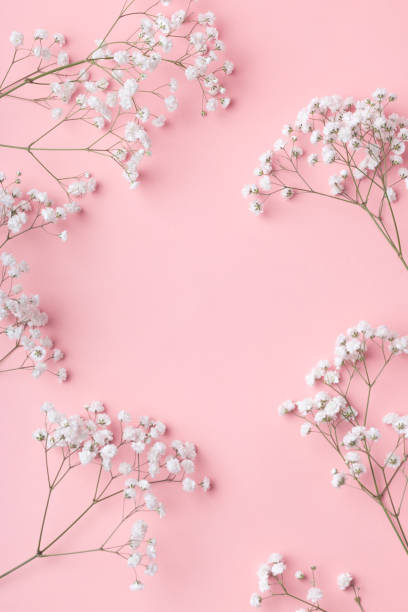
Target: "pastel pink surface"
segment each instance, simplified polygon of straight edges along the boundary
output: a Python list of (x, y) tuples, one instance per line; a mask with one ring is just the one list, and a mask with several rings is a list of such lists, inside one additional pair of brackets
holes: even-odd
[[(168, 516), (152, 528), (159, 542), (159, 573), (141, 594), (128, 591), (129, 573), (125, 563), (98, 555), (40, 561), (14, 574), (0, 586), (0, 607), (7, 612), (89, 609), (134, 608), (144, 612), (247, 611), (249, 595), (256, 588), (255, 570), (271, 551), (282, 551), (295, 567), (317, 563), (324, 586), (343, 570), (357, 575), (368, 612), (405, 609), (406, 557), (374, 504), (356, 494), (332, 489), (329, 483), (332, 460), (323, 445), (299, 438), (297, 425), (278, 418), (275, 407), (285, 398), (308, 395), (303, 376), (319, 358), (330, 357), (335, 336), (363, 317), (373, 324), (387, 323), (401, 333), (407, 332), (408, 278), (395, 256), (363, 215), (325, 200), (296, 198), (287, 204), (277, 198), (262, 219), (250, 216), (240, 195), (241, 186), (249, 180), (258, 155), (278, 137), (282, 128), (312, 96), (336, 93), (363, 97), (380, 85), (399, 94), (398, 109), (408, 113), (406, 70), (399, 59), (406, 45), (406, 3), (401, 0), (386, 3), (344, 0), (341, 4), (318, 0), (312, 6), (299, 0), (287, 3), (201, 0), (199, 7), (217, 12), (218, 25), (237, 69), (228, 86), (235, 101), (228, 112), (200, 119), (198, 93), (183, 87), (182, 109), (153, 141), (154, 155), (147, 163), (139, 190), (131, 192), (111, 164), (89, 164), (103, 180), (98, 195), (87, 201), (83, 217), (70, 223), (70, 239), (65, 246), (36, 235), (12, 249), (28, 258), (32, 269), (26, 287), (40, 294), (44, 309), (52, 314), (51, 331), (66, 352), (72, 380), (64, 386), (47, 377), (37, 381), (21, 373), (2, 377), (2, 503), (1, 564), (4, 569), (33, 553), (45, 491), (41, 452), (30, 435), (40, 422), (39, 407), (47, 398), (69, 414), (93, 398), (102, 399), (112, 413), (125, 408), (135, 415), (148, 413), (170, 424), (173, 435), (198, 442), (202, 468), (215, 479), (215, 489), (207, 496), (168, 496)], [(66, 33), (72, 42), (96, 39), (118, 9), (98, 2), (23, 0), (3, 11), (1, 45), (3, 66), (10, 51), (8, 36), (13, 28), (28, 33), (40, 26)], [(384, 387), (377, 411), (404, 409), (407, 383), (400, 364)], [(341, 594), (334, 587), (324, 600), (330, 610), (352, 609), (351, 595)], [(56, 530), (77, 500), (69, 497), (50, 523)], [(4, 165), (34, 170), (22, 156), (3, 153)], [(91, 521), (72, 537), (91, 541), (100, 525)], [(2, 142), (13, 142), (15, 133), (2, 113)], [(282, 601), (264, 609), (292, 610)]]

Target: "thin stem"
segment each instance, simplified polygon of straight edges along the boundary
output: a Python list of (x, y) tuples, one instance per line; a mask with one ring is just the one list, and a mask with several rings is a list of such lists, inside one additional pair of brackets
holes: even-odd
[(15, 566), (2, 574), (0, 574), (0, 579), (4, 578), (17, 570), (31, 562), (40, 556), (37, 552), (36, 554), (30, 557), (24, 561)]

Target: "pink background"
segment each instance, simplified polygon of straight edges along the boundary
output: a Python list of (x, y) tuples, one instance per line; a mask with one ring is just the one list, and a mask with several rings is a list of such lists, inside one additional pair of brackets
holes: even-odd
[[(215, 489), (208, 497), (166, 495), (169, 516), (151, 529), (159, 542), (159, 573), (140, 594), (127, 590), (131, 575), (124, 562), (96, 555), (40, 561), (16, 573), (1, 585), (0, 606), (3, 611), (86, 610), (137, 609), (144, 612), (246, 611), (250, 593), (256, 589), (255, 569), (274, 550), (285, 553), (293, 568), (318, 563), (324, 589), (339, 572), (350, 570), (358, 577), (368, 612), (406, 610), (406, 557), (373, 503), (352, 492), (334, 490), (329, 485), (330, 455), (317, 441), (299, 439), (297, 424), (278, 419), (275, 408), (283, 399), (308, 395), (302, 377), (318, 359), (330, 356), (335, 335), (362, 318), (407, 332), (408, 277), (392, 252), (360, 213), (324, 200), (296, 198), (286, 204), (279, 199), (260, 220), (250, 215), (240, 195), (241, 186), (249, 180), (258, 155), (278, 137), (282, 128), (312, 96), (338, 93), (363, 97), (380, 85), (399, 94), (398, 109), (408, 109), (407, 71), (405, 59), (407, 6), (405, 0), (335, 2), (203, 0), (199, 6), (216, 11), (222, 36), (238, 69), (228, 85), (235, 102), (229, 111), (200, 119), (198, 93), (183, 87), (181, 112), (173, 116), (169, 127), (154, 136), (154, 156), (146, 164), (141, 188), (132, 193), (110, 163), (89, 164), (105, 180), (97, 196), (87, 202), (85, 215), (70, 222), (70, 240), (65, 246), (37, 235), (12, 248), (16, 254), (24, 252), (33, 270), (24, 285), (41, 295), (43, 308), (52, 314), (51, 333), (66, 352), (71, 381), (61, 386), (50, 377), (35, 381), (23, 373), (2, 376), (1, 445), (2, 484), (0, 554), (3, 569), (30, 555), (35, 545), (45, 490), (41, 454), (30, 433), (40, 424), (39, 407), (46, 398), (66, 412), (75, 412), (88, 400), (100, 397), (111, 411), (130, 410), (134, 415), (148, 413), (169, 423), (175, 436), (197, 441), (201, 452), (201, 467), (215, 479)], [(22, 0), (2, 12), (1, 58), (11, 53), (7, 37), (13, 28), (29, 33), (36, 26), (64, 32), (80, 45), (99, 36), (112, 19), (117, 2)], [(378, 411), (403, 409), (408, 383), (401, 377), (404, 359), (381, 388), (388, 405), (378, 405)], [(24, 143), (24, 126), (18, 114), (11, 125), (2, 112), (2, 140)], [(351, 596), (332, 589), (323, 602), (332, 610), (352, 609)], [(91, 542), (100, 525), (92, 520), (73, 534), (72, 547), (80, 540)], [(2, 153), (4, 168), (28, 167), (27, 176), (36, 176), (24, 156)], [(70, 496), (49, 526), (57, 528), (76, 500)], [(264, 609), (291, 610), (297, 606), (277, 603)], [(43, 174), (34, 186), (47, 187)], [(21, 112), (21, 107), (8, 107), (8, 113)]]

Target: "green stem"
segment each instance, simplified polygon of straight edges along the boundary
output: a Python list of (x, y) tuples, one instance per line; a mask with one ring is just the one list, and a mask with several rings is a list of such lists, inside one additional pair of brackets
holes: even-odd
[(15, 571), (31, 562), (35, 559), (39, 557), (38, 553), (22, 562), (16, 566), (10, 569), (2, 574), (0, 574), (0, 579), (4, 578)]

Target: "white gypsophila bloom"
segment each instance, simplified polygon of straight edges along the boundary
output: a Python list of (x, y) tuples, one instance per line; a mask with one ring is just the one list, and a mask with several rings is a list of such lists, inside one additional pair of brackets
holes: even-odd
[(200, 484), (201, 484), (202, 489), (206, 492), (211, 488), (211, 483), (210, 479), (206, 476), (205, 476)]
[(134, 582), (129, 585), (130, 590), (135, 591), (139, 591), (143, 589), (144, 589), (144, 584), (141, 582), (137, 580), (134, 581)]
[(189, 459), (183, 459), (181, 462), (181, 466), (185, 473), (190, 474), (188, 473), (193, 473), (195, 469), (195, 466), (193, 461)]
[(294, 192), (290, 187), (286, 187), (281, 190), (281, 195), (283, 199), (289, 199), (293, 197), (294, 193)]
[(86, 410), (92, 413), (97, 413), (104, 412), (105, 408), (103, 404), (100, 400), (93, 400), (88, 404), (84, 406), (85, 410)]
[(129, 557), (127, 562), (128, 562), (129, 567), (133, 567), (134, 568), (138, 566), (141, 561), (142, 557), (140, 553), (136, 552)]
[(371, 427), (367, 430), (366, 434), (366, 438), (370, 440), (374, 441), (378, 440), (381, 436), (381, 435), (378, 429), (374, 427)]
[(285, 415), (294, 410), (296, 406), (295, 405), (291, 400), (287, 400), (281, 404), (278, 408), (278, 414), (281, 416)]
[(33, 438), (38, 441), (43, 441), (46, 439), (47, 435), (47, 434), (46, 430), (42, 429), (36, 429), (33, 434)]
[(150, 563), (146, 566), (145, 570), (145, 574), (150, 576), (154, 576), (157, 572), (158, 570), (158, 566), (154, 563)]
[(347, 453), (346, 454), (344, 458), (346, 463), (360, 462), (360, 454), (359, 452), (351, 451)]
[(393, 452), (391, 452), (387, 454), (387, 455), (384, 463), (385, 467), (390, 467), (394, 469), (396, 469), (401, 465), (401, 461), (402, 461), (400, 456)]
[(107, 426), (111, 424), (111, 419), (109, 415), (105, 413), (101, 412), (99, 412), (96, 416), (95, 422), (99, 425), (103, 426)]
[(48, 36), (48, 31), (45, 29), (36, 29), (34, 33), (34, 39), (37, 40), (45, 40)]
[(323, 597), (323, 593), (320, 588), (315, 587), (311, 587), (308, 591), (306, 599), (310, 601), (315, 604), (319, 602)]
[(286, 569), (286, 564), (281, 561), (279, 562), (273, 563), (271, 567), (271, 572), (273, 576), (277, 576), (283, 574)]
[(169, 473), (175, 474), (181, 471), (181, 468), (180, 463), (178, 459), (174, 457), (171, 457), (167, 459), (166, 464), (166, 469), (167, 469)]
[(333, 474), (331, 482), (333, 487), (338, 488), (344, 485), (346, 481), (345, 477), (346, 476), (342, 473), (337, 472)]
[(352, 584), (353, 578), (351, 574), (347, 572), (339, 575), (338, 574), (337, 580), (337, 584), (340, 590), (345, 590)]
[(58, 54), (57, 61), (58, 65), (61, 66), (67, 66), (69, 63), (69, 56), (67, 52), (62, 51)]
[(383, 422), (386, 424), (391, 425), (399, 418), (399, 415), (396, 413), (387, 413), (383, 418)]
[(24, 35), (20, 32), (16, 31), (12, 31), (9, 38), (10, 41), (14, 47), (18, 47), (22, 45), (24, 41)]
[(166, 97), (164, 101), (168, 110), (171, 112), (173, 112), (177, 109), (178, 105), (176, 97), (173, 95)]
[(131, 415), (127, 412), (123, 410), (121, 410), (118, 414), (118, 419), (120, 422), (127, 423), (131, 421)]
[(250, 600), (249, 602), (251, 607), (258, 608), (261, 606), (262, 600), (261, 596), (259, 594), (255, 593), (253, 593), (250, 598)]
[(187, 492), (193, 492), (196, 487), (196, 482), (192, 479), (188, 477), (187, 477), (183, 479), (182, 486), (183, 490)]
[(251, 202), (249, 206), (250, 211), (254, 213), (255, 215), (259, 215), (263, 213), (264, 212), (263, 209), (261, 201), (255, 200)]

